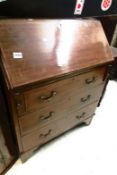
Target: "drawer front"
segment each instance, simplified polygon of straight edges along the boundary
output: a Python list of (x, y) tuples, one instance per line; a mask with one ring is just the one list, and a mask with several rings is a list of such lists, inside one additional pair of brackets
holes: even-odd
[(42, 128), (47, 125), (51, 124), (52, 121), (56, 120), (64, 115), (65, 111), (62, 110), (62, 112), (58, 106), (58, 108), (53, 106), (52, 108), (50, 107), (51, 108), (47, 108), (44, 110), (37, 111), (24, 115), (24, 116), (19, 118), (19, 121), (21, 133), (22, 136), (27, 134), (37, 129)]
[(45, 143), (55, 137), (59, 135), (73, 127), (78, 124), (82, 123), (86, 119), (90, 117), (94, 114), (96, 106), (97, 106), (97, 102), (95, 103), (93, 103), (93, 104), (81, 109), (82, 110), (77, 111), (77, 110), (70, 111), (69, 113), (59, 120), (57, 120), (53, 122), (51, 122), (51, 124), (44, 127), (35, 131), (28, 135), (22, 137), (23, 148), (25, 152), (26, 151), (36, 146), (38, 146)]
[(58, 129), (57, 128), (57, 123), (54, 123), (41, 129), (35, 131), (28, 135), (22, 137), (22, 140), (23, 150), (26, 151), (34, 147), (39, 146), (44, 143), (45, 143), (50, 140), (56, 136), (60, 133)]
[(68, 113), (68, 111), (71, 111), (75, 109), (78, 111), (79, 109), (96, 101), (100, 98), (102, 92), (103, 86), (104, 85), (100, 85), (95, 88), (86, 92), (83, 92), (72, 97), (69, 93), (69, 97), (67, 100), (63, 100), (61, 103), (53, 104), (49, 106), (47, 106), (39, 111), (32, 112), (28, 113), (25, 115), (19, 118), (19, 122), (21, 131), (21, 135), (24, 135), (30, 132), (31, 132), (36, 129), (44, 126), (52, 122), (53, 121), (62, 117)]
[(30, 111), (36, 109), (42, 108), (46, 106), (46, 105), (53, 104), (59, 102), (68, 97), (68, 94), (71, 93), (74, 95), (79, 91), (87, 89), (91, 89), (93, 87), (98, 85), (102, 83), (105, 75), (105, 67), (101, 67), (103, 68), (99, 68), (87, 73), (82, 74), (74, 77), (59, 81), (55, 83), (50, 84), (50, 85), (38, 88), (36, 88), (32, 90), (30, 90), (24, 93), (24, 97), (26, 106), (26, 111)]

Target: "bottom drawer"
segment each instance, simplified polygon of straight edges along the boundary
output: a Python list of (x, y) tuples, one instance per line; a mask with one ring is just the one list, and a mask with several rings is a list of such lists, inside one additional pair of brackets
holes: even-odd
[(83, 122), (86, 119), (90, 117), (94, 114), (95, 109), (97, 105), (98, 101), (94, 103), (91, 105), (86, 106), (88, 107), (82, 108), (82, 109), (78, 111), (72, 110), (63, 118), (59, 120), (55, 121), (43, 128), (37, 130), (28, 135), (23, 136), (22, 138), (23, 150), (26, 151), (34, 147), (39, 146), (45, 143), (55, 137), (61, 134), (71, 128), (78, 124)]

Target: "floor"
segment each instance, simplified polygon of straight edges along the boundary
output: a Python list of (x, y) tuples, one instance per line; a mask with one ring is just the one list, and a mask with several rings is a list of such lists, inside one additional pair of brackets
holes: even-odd
[(55, 140), (43, 147), (31, 158), (26, 162), (23, 165), (19, 159), (16, 163), (9, 171), (6, 175), (39, 175), (37, 174), (44, 175), (61, 175), (59, 174), (66, 175), (104, 175), (102, 174), (111, 175), (117, 175), (117, 111), (116, 106), (117, 100), (117, 82), (113, 81), (110, 81), (107, 87), (106, 93), (100, 107), (96, 110), (96, 114), (92, 122), (89, 126), (84, 126), (73, 130)]

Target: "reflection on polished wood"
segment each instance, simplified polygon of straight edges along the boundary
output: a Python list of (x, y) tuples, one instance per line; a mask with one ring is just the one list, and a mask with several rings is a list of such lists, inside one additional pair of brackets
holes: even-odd
[[(10, 88), (16, 88), (28, 84), (36, 83), (48, 79), (52, 79), (53, 75), (57, 77), (60, 77), (70, 72), (83, 69), (87, 67), (92, 67), (98, 64), (98, 65), (103, 64), (112, 60), (112, 55), (110, 50), (108, 50), (108, 46), (106, 38), (99, 22), (95, 20), (32, 20), (34, 21), (26, 20), (1, 20), (0, 27), (0, 31), (1, 49), (4, 56), (3, 64), (7, 67), (7, 71), (5, 71)], [(13, 59), (13, 52), (22, 52), (24, 58), (20, 59)]]

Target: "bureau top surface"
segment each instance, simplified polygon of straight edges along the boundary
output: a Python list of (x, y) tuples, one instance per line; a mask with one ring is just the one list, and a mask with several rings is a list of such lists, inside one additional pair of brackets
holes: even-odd
[(113, 60), (111, 51), (101, 25), (99, 21), (93, 19), (85, 20), (78, 19), (76, 20), (22, 20), (0, 20), (0, 45), (2, 57), (0, 58), (2, 67), (7, 80), (11, 89), (16, 88), (35, 83), (48, 80), (47, 79), (57, 78), (76, 71), (80, 71), (84, 69), (104, 64)]

